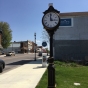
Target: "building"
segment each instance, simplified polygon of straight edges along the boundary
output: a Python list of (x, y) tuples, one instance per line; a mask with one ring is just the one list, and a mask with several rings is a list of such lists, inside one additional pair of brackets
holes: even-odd
[(44, 52), (42, 51), (43, 47), (41, 46), (37, 46), (37, 52)]
[(20, 44), (21, 42), (20, 48), (22, 53), (26, 53), (30, 52), (30, 51), (32, 48), (32, 42), (28, 40), (26, 41), (21, 41)]
[(37, 43), (36, 45), (33, 41), (32, 43), (32, 50), (31, 48), (30, 52), (34, 53), (36, 48), (37, 48)]
[(73, 12), (71, 13), (60, 13), (60, 26), (55, 33), (53, 38), (54, 44), (53, 43), (54, 54), (54, 58), (57, 59), (70, 59), (68, 60), (75, 59), (85, 59), (86, 56), (88, 56), (88, 12)]
[(14, 42), (16, 41), (12, 42), (11, 42), (10, 46), (7, 48), (2, 50), (7, 53), (7, 52), (11, 51), (15, 51), (16, 53), (20, 52), (20, 42)]
[(27, 40), (28, 41), (23, 41), (15, 42), (17, 41), (11, 42), (10, 46), (6, 49), (3, 49), (4, 52), (15, 51), (17, 53), (27, 53), (32, 52), (32, 49), (34, 49), (34, 45), (32, 44), (36, 44), (31, 41)]

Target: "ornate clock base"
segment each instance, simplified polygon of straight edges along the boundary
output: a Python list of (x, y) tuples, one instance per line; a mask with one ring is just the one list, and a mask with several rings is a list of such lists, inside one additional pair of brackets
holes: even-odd
[(53, 61), (54, 63), (54, 58), (52, 57), (50, 58), (49, 56), (48, 60), (49, 64), (47, 70), (48, 68), (48, 88), (56, 88), (55, 83), (55, 69), (54, 65)]

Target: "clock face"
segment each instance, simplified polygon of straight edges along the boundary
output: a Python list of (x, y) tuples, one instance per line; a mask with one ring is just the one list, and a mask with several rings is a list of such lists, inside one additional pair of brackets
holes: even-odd
[(43, 18), (43, 23), (46, 27), (51, 28), (52, 28), (58, 25), (59, 21), (59, 17), (56, 13), (52, 12), (50, 12), (46, 14)]

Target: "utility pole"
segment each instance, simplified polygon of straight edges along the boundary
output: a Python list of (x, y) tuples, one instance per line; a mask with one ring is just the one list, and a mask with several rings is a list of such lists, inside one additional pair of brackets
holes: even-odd
[(35, 62), (36, 60), (36, 33), (34, 33), (35, 41), (35, 49), (34, 47), (35, 53)]
[(12, 52), (13, 50), (13, 41), (12, 43)]

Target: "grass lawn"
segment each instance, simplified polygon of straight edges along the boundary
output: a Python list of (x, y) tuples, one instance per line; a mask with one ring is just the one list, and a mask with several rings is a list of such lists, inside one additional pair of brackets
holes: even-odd
[[(88, 66), (84, 66), (73, 63), (67, 63), (63, 62), (55, 61), (55, 72), (56, 86), (57, 84), (56, 88), (88, 88)], [(47, 69), (40, 81), (36, 87), (37, 88), (47, 88), (48, 83), (47, 78), (48, 78), (47, 75)], [(74, 83), (80, 83), (80, 85), (76, 86), (78, 85), (74, 85)]]

